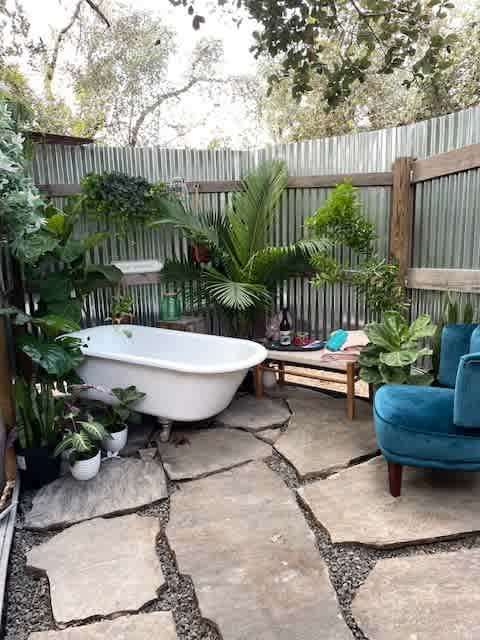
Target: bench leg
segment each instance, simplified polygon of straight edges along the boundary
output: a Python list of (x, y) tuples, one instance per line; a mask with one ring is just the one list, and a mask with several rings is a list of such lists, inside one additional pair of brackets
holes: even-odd
[(285, 384), (285, 366), (283, 362), (279, 362), (278, 364), (279, 380), (279, 384)]
[(347, 414), (349, 419), (353, 420), (355, 416), (355, 365), (352, 361), (347, 364)]
[(254, 377), (255, 395), (257, 399), (261, 399), (263, 396), (263, 371), (261, 365), (256, 365), (254, 371)]

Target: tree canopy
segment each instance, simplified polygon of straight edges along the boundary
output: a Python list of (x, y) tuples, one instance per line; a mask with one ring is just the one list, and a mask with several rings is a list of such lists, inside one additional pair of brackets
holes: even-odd
[[(260, 90), (256, 93), (263, 119), (275, 141), (295, 141), (348, 133), (354, 131), (400, 125), (446, 114), (459, 109), (468, 107), (478, 102), (480, 93), (480, 26), (471, 12), (457, 17), (457, 38), (449, 53), (443, 52), (443, 64), (439, 64), (435, 71), (416, 82), (408, 88), (403, 84), (409, 73), (408, 69), (399, 69), (388, 75), (381, 74), (375, 66), (368, 71), (364, 82), (354, 84), (349, 99), (329, 108), (325, 98), (325, 79), (322, 75), (312, 78), (312, 90), (297, 101), (291, 94), (292, 78), (285, 78), (276, 84), (268, 97)], [(279, 66), (272, 61), (263, 61), (259, 66), (259, 72), (265, 81)]]
[[(225, 9), (227, 5), (239, 21), (244, 11), (260, 25), (254, 33), (255, 42), (253, 50), (257, 57), (265, 55), (280, 60), (280, 66), (269, 78), (270, 88), (283, 77), (290, 77), (293, 96), (298, 97), (312, 90), (315, 76), (323, 76), (322, 93), (329, 108), (334, 107), (350, 96), (355, 84), (364, 82), (370, 69), (375, 66), (380, 74), (388, 75), (400, 68), (408, 67), (409, 75), (403, 81), (406, 87), (414, 80), (423, 80), (435, 72), (445, 62), (441, 52), (449, 50), (457, 37), (445, 21), (455, 5), (449, 0), (231, 0), (217, 0), (217, 4)], [(206, 18), (196, 12), (195, 0), (169, 0), (174, 5), (184, 5), (192, 17), (193, 27), (199, 29)], [(338, 53), (334, 58), (330, 54), (332, 48)]]

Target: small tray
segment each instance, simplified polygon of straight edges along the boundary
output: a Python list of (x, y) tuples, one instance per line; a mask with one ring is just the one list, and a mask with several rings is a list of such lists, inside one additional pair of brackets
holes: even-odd
[(263, 344), (267, 350), (275, 351), (292, 352), (308, 352), (317, 351), (323, 349), (325, 345), (325, 341), (321, 340), (317, 340), (309, 344), (301, 346), (297, 346), (293, 344), (287, 346), (283, 346), (276, 342), (267, 341)]

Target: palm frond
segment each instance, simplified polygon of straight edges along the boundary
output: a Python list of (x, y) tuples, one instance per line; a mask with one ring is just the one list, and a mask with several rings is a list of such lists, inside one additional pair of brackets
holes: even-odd
[(221, 231), (224, 223), (221, 215), (210, 212), (200, 212), (196, 213), (189, 209), (184, 208), (179, 202), (179, 206), (165, 212), (165, 215), (150, 223), (150, 226), (156, 227), (167, 224), (183, 231), (186, 237), (196, 242), (203, 242), (218, 247), (220, 242), (219, 233), (219, 227)]
[(167, 260), (165, 263), (161, 273), (162, 279), (168, 282), (190, 282), (199, 280), (202, 276), (203, 271), (200, 265), (178, 260)]
[(280, 281), (296, 275), (300, 275), (314, 270), (312, 261), (317, 254), (325, 251), (329, 245), (328, 241), (311, 239), (307, 239), (285, 246), (272, 246), (266, 247), (252, 255), (247, 267), (252, 279), (265, 283), (269, 287)]
[(266, 246), (268, 231), (277, 211), (277, 206), (287, 185), (287, 173), (285, 163), (278, 161), (274, 161), (263, 164), (249, 174), (243, 181), (243, 190), (235, 194), (228, 216), (231, 228), (231, 245), (235, 252), (236, 259), (240, 265), (245, 266), (252, 255)]
[(205, 271), (205, 289), (214, 302), (228, 310), (243, 311), (250, 309), (262, 304), (267, 304), (270, 300), (270, 294), (264, 285), (253, 283), (237, 281), (232, 280), (214, 269), (211, 268)]

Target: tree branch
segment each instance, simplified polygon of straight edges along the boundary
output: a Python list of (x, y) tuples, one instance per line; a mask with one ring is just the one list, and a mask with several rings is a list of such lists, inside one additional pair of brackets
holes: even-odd
[(196, 84), (203, 79), (195, 77), (189, 80), (185, 86), (172, 90), (162, 94), (151, 104), (142, 111), (136, 120), (129, 136), (129, 146), (136, 146), (140, 130), (144, 123), (147, 117), (157, 109), (167, 100), (178, 97), (191, 89)]
[(80, 10), (83, 0), (78, 0), (70, 20), (67, 25), (58, 32), (52, 52), (50, 60), (46, 65), (45, 76), (44, 82), (47, 99), (51, 100), (53, 99), (52, 88), (52, 83), (58, 60), (61, 45), (65, 36), (72, 27), (79, 16)]
[(111, 25), (109, 21), (105, 15), (100, 9), (93, 1), (94, 0), (86, 0), (87, 3), (106, 25), (109, 29)]

